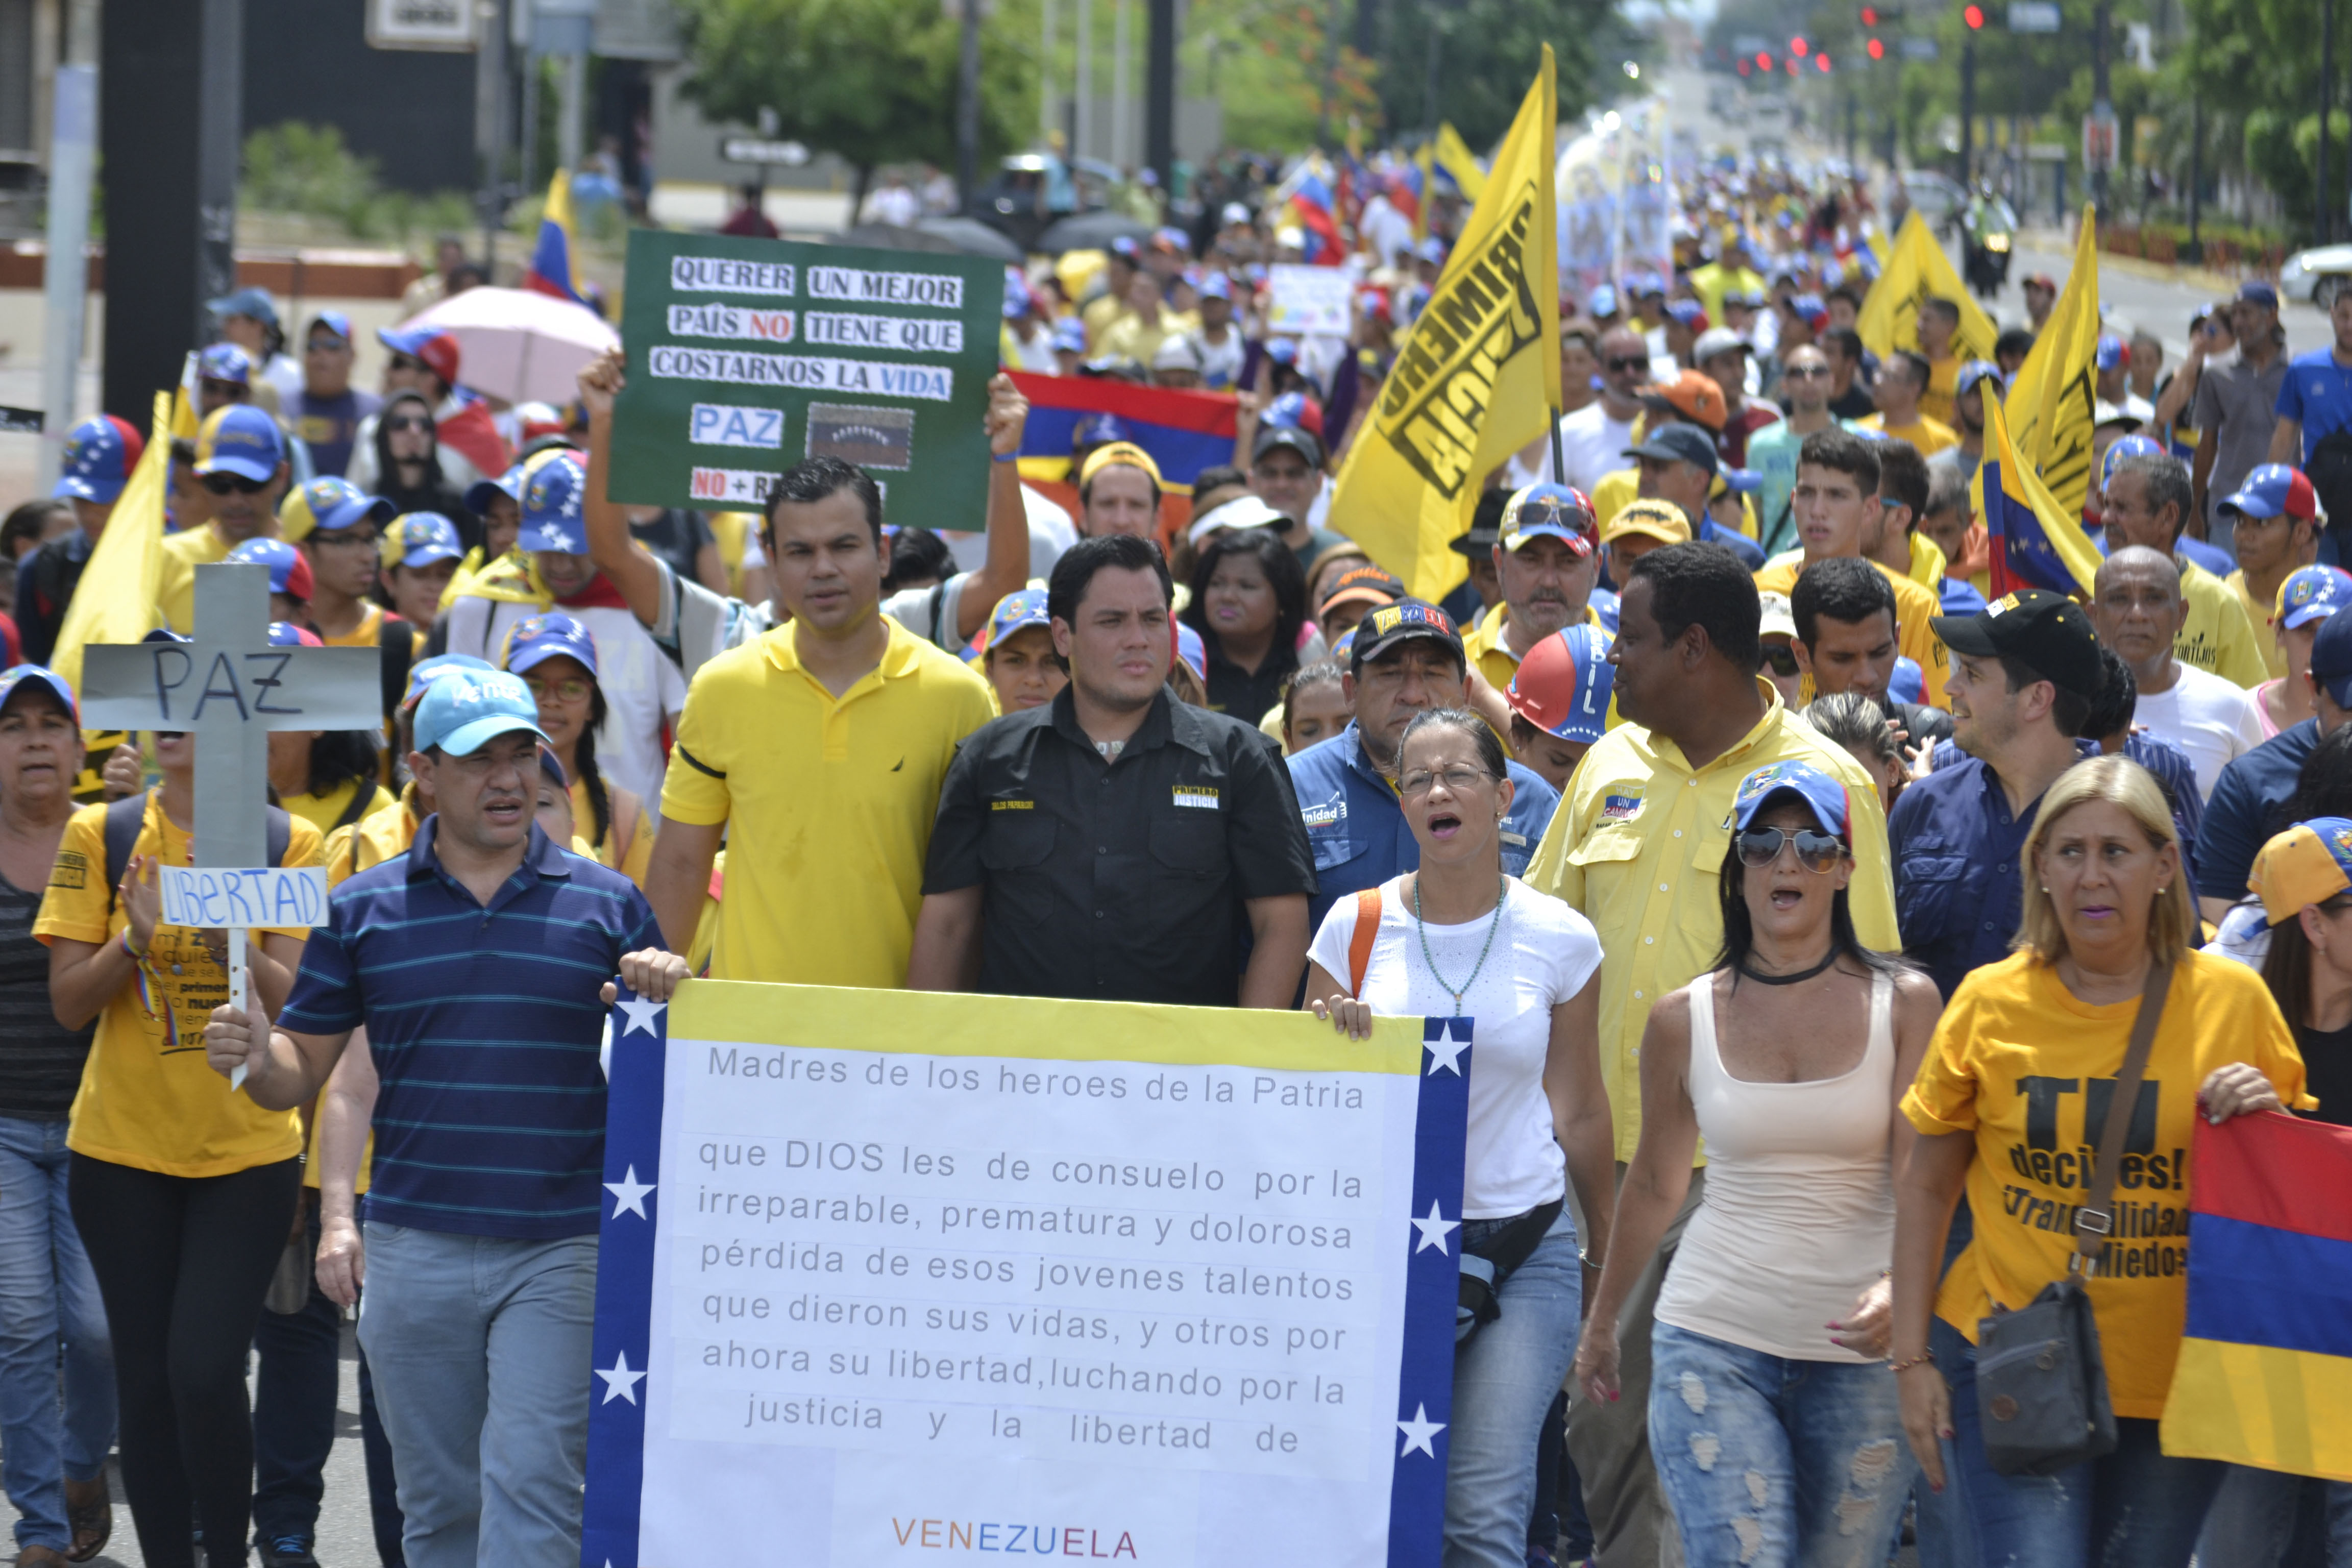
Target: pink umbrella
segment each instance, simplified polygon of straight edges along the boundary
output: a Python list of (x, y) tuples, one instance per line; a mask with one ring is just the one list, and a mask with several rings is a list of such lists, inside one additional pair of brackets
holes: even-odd
[(477, 286), (435, 305), (403, 326), (433, 326), (450, 332), (461, 349), (460, 378), (464, 385), (510, 404), (535, 400), (562, 405), (576, 396), (576, 372), (605, 351), (620, 344), (616, 331), (592, 310), (577, 303), (532, 291)]

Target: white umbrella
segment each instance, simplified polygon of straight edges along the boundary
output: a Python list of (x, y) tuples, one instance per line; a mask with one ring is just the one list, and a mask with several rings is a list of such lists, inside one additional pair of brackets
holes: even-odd
[(404, 328), (429, 325), (447, 331), (457, 340), (461, 352), (460, 380), (466, 386), (511, 404), (538, 400), (560, 405), (573, 399), (576, 372), (605, 351), (620, 345), (617, 332), (586, 306), (537, 292), (484, 286), (471, 289), (437, 303), (404, 324)]

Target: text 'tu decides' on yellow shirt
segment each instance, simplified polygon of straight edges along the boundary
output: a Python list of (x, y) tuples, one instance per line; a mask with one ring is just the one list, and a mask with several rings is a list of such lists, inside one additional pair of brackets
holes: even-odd
[[(71, 1116), (67, 1145), (94, 1159), (175, 1176), (208, 1178), (295, 1157), (303, 1146), (295, 1113), (262, 1110), (206, 1064), (202, 1033), (213, 1009), (227, 1001), (227, 979), (193, 929), (158, 926), (148, 962), (156, 1016), (150, 1018), (134, 984), (127, 984), (102, 1009)], [(119, 900), (110, 911), (104, 828), (106, 805), (79, 809), (68, 824), (33, 934), (97, 944), (118, 939), (129, 921)], [(169, 821), (152, 790), (133, 854), (159, 857), (166, 865), (192, 865), (190, 835)], [(292, 818), (285, 866), (320, 865), (322, 841), (316, 828), (299, 816)], [(169, 1001), (177, 1037), (166, 1037), (164, 1001)], [(276, 932), (302, 940), (309, 932), (296, 929)]]
[[(1943, 613), (1939, 593), (1875, 561), (1872, 563), (1893, 586), (1896, 609), (1897, 652), (1919, 664), (1924, 680), (1922, 704), (1938, 709), (1946, 706), (1945, 688), (1949, 671), (1949, 653), (1932, 627), (1932, 620)], [(1805, 562), (1801, 549), (1772, 558), (1754, 577), (1759, 591), (1791, 595)]]
[[(945, 773), (960, 741), (994, 717), (989, 684), (958, 658), (933, 648), (886, 616), (888, 641), (879, 665), (837, 699), (798, 664), (793, 627), (779, 627), (703, 665), (690, 689), (662, 793), (664, 817), (702, 826), (730, 825), (730, 855), (709, 973), (716, 978), (888, 988), (904, 985), (928, 844)], [(690, 936), (666, 932), (675, 946)]]
[(184, 636), (193, 635), (194, 569), (199, 564), (217, 563), (226, 559), (231, 547), (209, 522), (166, 535), (162, 541), (158, 605), (166, 626)]
[[(2049, 965), (2023, 952), (1970, 973), (1952, 996), (1901, 1110), (1922, 1134), (1974, 1133), (1976, 1152), (1966, 1183), (1975, 1237), (1945, 1277), (1936, 1312), (1974, 1343), (1992, 1308), (2019, 1309), (2066, 1271), (2075, 1242), (2072, 1218), (2086, 1193), (2105, 1107), (2127, 1046), (2138, 1000), (2094, 1006), (2076, 999)], [(2308, 1109), (2304, 1066), (2286, 1026), (2257, 973), (2231, 960), (2189, 952), (2177, 963), (2116, 1184), (2113, 1236), (2089, 1284), (2115, 1414), (2151, 1420), (2161, 1416), (2185, 1321), (2189, 1157), (2199, 1086), (2217, 1067), (2243, 1061), (2264, 1072), (2285, 1104)]]
[(2266, 616), (2260, 624), (2252, 618), (2240, 597), (2223, 580), (2192, 563), (2181, 562), (2180, 585), (2187, 616), (2176, 638), (2175, 654), (2180, 661), (2221, 677), (2249, 691), (2272, 677), (2263, 649), (2270, 639)]

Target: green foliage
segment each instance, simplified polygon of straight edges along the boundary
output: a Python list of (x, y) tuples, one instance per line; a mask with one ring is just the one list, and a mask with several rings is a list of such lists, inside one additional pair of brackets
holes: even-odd
[(1437, 118), (1453, 122), (1469, 146), (1482, 153), (1503, 135), (1520, 105), (1533, 75), (1541, 44), (1550, 43), (1557, 59), (1559, 108), (1562, 122), (1573, 121), (1614, 75), (1612, 92), (1625, 87), (1622, 61), (1653, 58), (1654, 47), (1643, 45), (1604, 0), (1390, 0), (1384, 8), (1376, 81), (1380, 103), (1391, 134), (1429, 125), (1425, 89), (1433, 50), (1439, 67)]
[[(1230, 145), (1285, 152), (1310, 146), (1322, 106), (1329, 8), (1318, 0), (1199, 0), (1190, 15), (1189, 30), (1201, 68), (1186, 79), (1191, 90), (1213, 92), (1222, 105), (1223, 139)], [(1384, 109), (1373, 85), (1379, 65), (1343, 43), (1339, 54), (1329, 121), (1337, 141), (1351, 115), (1372, 132), (1367, 144), (1377, 144)]]
[(471, 220), (472, 202), (465, 193), (443, 192), (424, 195), (382, 188), (373, 161), (357, 156), (348, 149), (338, 128), (289, 121), (249, 132), (243, 148), (242, 205), (257, 210), (305, 215), (336, 223), (355, 238), (407, 241), (415, 235), (466, 229)]
[[(953, 167), (960, 23), (940, 0), (681, 0), (677, 7), (694, 70), (682, 89), (711, 119), (751, 124), (763, 107), (776, 111), (780, 134), (836, 154), (861, 170), (917, 160)], [(1003, 4), (982, 22), (981, 133), (983, 160), (999, 155), (1022, 142), (1034, 118), (1034, 20)]]

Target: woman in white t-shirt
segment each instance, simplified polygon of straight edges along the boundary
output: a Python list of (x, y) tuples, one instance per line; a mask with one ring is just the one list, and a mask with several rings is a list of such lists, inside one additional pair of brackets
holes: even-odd
[[(1400, 742), (1401, 808), (1419, 847), (1420, 868), (1331, 908), (1311, 948), (1307, 993), (1313, 1011), (1355, 1038), (1366, 1038), (1374, 1015), (1472, 1018), (1464, 1197), (1455, 1242), (1471, 1259), (1490, 1259), (1501, 1279), (1490, 1304), (1499, 1309), (1457, 1346), (1451, 1427), (1442, 1435), (1448, 1480), (1444, 1531), (1446, 1568), (1523, 1568), (1539, 1429), (1574, 1353), (1582, 1293), (1576, 1222), (1563, 1202), (1570, 1179), (1591, 1229), (1591, 1264), (1605, 1252), (1613, 1172), (1612, 1130), (1598, 1056), (1600, 943), (1590, 921), (1562, 902), (1533, 891), (1501, 871), (1499, 827), (1514, 795), (1499, 741), (1478, 716), (1454, 709), (1416, 716)], [(1377, 922), (1360, 942), (1359, 921)]]
[(1749, 773), (1735, 795), (1732, 844), (1720, 869), (1725, 948), (1714, 969), (1657, 1004), (1641, 1045), (1642, 1131), (1616, 1205), (1614, 1240), (1575, 1362), (1579, 1381), (1596, 1403), (1618, 1397), (1618, 1315), (1686, 1196), (1700, 1136), (1706, 1140), (1707, 1181), (1655, 1301), (1648, 1419), (1651, 1448), (1691, 1568), (1769, 1563), (1791, 1568), (1888, 1560), (1914, 1472), (1887, 1352), (1891, 1326), (1892, 1167), (1914, 1136), (1896, 1107), (1930, 1041), (1941, 1006), (1932, 981), (1858, 944), (1846, 901), (1853, 864), (1844, 785), (1808, 764), (1785, 761)]

